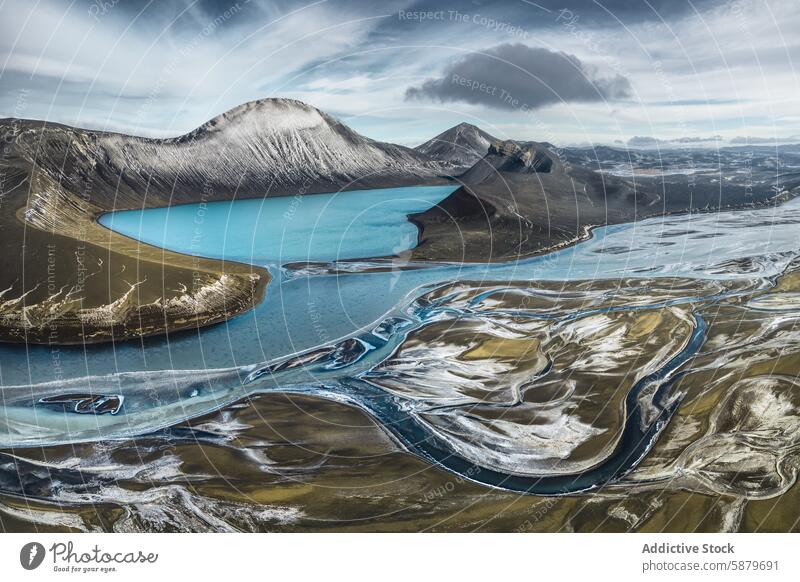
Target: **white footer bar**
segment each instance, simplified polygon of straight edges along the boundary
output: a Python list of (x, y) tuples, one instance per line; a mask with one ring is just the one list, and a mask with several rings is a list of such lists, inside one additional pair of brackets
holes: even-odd
[(74, 580), (95, 579), (142, 582), (150, 579), (200, 581), (289, 580), (361, 581), (432, 580), (435, 575), (450, 580), (488, 582), (518, 580), (574, 580), (583, 575), (592, 580), (759, 580), (798, 580), (799, 570), (798, 537), (788, 534), (346, 534), (0, 534), (0, 567), (7, 580)]

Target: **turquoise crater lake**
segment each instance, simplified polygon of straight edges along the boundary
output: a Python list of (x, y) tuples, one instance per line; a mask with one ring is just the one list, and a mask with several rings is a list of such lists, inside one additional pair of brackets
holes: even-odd
[(102, 215), (98, 221), (109, 229), (149, 244), (194, 255), (260, 264), (299, 261), (328, 261), (393, 255), (416, 247), (418, 240), (418, 228), (407, 220), (407, 215), (429, 209), (447, 197), (457, 186), (423, 186), (354, 191), (287, 197), (276, 197), (180, 205), (166, 208), (116, 211)]

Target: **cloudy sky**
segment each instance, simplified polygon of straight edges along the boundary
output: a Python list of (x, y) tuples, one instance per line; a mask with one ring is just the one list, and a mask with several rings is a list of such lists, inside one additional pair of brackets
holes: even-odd
[(793, 139), (800, 134), (800, 32), (800, 11), (795, 0), (616, 0), (394, 1), (326, 0), (289, 2), (250, 0), (0, 0), (0, 117), (23, 117), (151, 136), (175, 136), (242, 102), (267, 97), (295, 97), (333, 114), (367, 136), (412, 146), (461, 121), (471, 122), (502, 138), (528, 139), (558, 143), (706, 144)]

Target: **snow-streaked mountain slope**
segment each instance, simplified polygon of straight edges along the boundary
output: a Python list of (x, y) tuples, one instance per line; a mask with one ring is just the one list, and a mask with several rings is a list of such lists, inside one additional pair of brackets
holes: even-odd
[(272, 195), (292, 195), (352, 188), (372, 188), (425, 183), (435, 179), (442, 167), (425, 155), (408, 148), (372, 140), (357, 133), (334, 118), (302, 102), (286, 99), (264, 99), (239, 106), (213, 119), (186, 135), (169, 139), (152, 139), (77, 129), (54, 125), (30, 125), (18, 141), (31, 159), (36, 159), (38, 165), (79, 191), (87, 191), (87, 182), (92, 182), (90, 198), (106, 208), (111, 200), (98, 200), (112, 188), (115, 208), (141, 206), (141, 197), (147, 195), (155, 205), (183, 202)]

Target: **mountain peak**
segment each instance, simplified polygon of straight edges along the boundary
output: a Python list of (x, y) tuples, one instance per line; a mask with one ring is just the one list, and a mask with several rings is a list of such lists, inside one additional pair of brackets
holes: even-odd
[(498, 140), (475, 125), (466, 122), (462, 122), (441, 133), (432, 139), (416, 147), (416, 150), (438, 161), (447, 163), (453, 166), (465, 168), (470, 167), (482, 158), (487, 152), (491, 143)]
[(468, 122), (462, 122), (454, 126), (448, 131), (457, 130), (471, 130), (481, 132), (480, 128)]
[(340, 124), (337, 120), (316, 108), (301, 101), (285, 98), (266, 98), (241, 104), (211, 119), (180, 139), (197, 139), (230, 129), (256, 131), (265, 135), (271, 135), (294, 131), (306, 130)]

